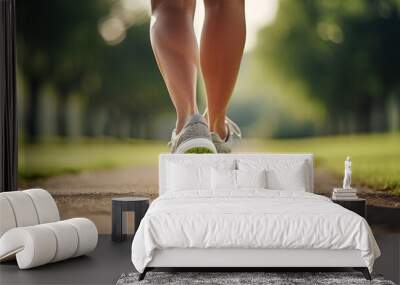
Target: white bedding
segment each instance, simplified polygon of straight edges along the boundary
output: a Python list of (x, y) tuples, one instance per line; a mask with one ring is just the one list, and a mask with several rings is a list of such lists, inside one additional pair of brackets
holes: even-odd
[(367, 267), (372, 271), (374, 260), (379, 257), (380, 252), (369, 226), (364, 218), (332, 202), (328, 198), (308, 192), (247, 189), (248, 190), (210, 192), (188, 191), (167, 193), (154, 200), (142, 221), (133, 240), (132, 249), (132, 261), (136, 269), (141, 273), (152, 258), (155, 249), (176, 248), (254, 248), (325, 249), (359, 249)]

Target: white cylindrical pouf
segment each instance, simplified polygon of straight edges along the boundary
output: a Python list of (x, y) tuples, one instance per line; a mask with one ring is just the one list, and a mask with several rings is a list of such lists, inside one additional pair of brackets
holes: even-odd
[(2, 193), (0, 193), (0, 238), (6, 232), (10, 229), (15, 228), (16, 226), (16, 222), (13, 210), (8, 199), (2, 196)]
[(52, 230), (41, 225), (32, 226), (12, 229), (4, 234), (1, 239), (1, 247), (0, 251), (4, 251), (8, 250), (9, 254), (12, 254), (16, 252), (16, 257), (18, 265), (20, 269), (27, 269), (49, 263), (55, 257), (57, 246), (56, 237)]
[(64, 221), (74, 226), (78, 233), (78, 237), (79, 241), (78, 244), (78, 248), (74, 256), (74, 257), (85, 254), (95, 249), (97, 244), (98, 238), (98, 233), (95, 224), (91, 221), (85, 218), (75, 218), (69, 219)]
[(22, 227), (35, 225), (39, 223), (37, 213), (34, 205), (32, 200), (29, 195), (21, 191), (14, 191), (12, 192), (2, 192), (2, 196), (8, 199), (15, 215), (16, 223), (18, 227)]
[(74, 227), (71, 224), (64, 221), (58, 221), (60, 222), (48, 223), (41, 226), (47, 227), (53, 231), (56, 237), (57, 247), (56, 254), (51, 262), (55, 262), (73, 257), (76, 252), (78, 248), (78, 234)]
[(42, 189), (30, 189), (23, 191), (16, 191), (4, 193), (0, 193), (0, 261), (3, 261), (16, 258), (20, 269), (26, 269), (36, 267), (47, 263), (54, 262), (85, 254), (95, 249), (98, 239), (98, 233), (95, 224), (91, 221), (85, 218), (76, 218), (63, 221), (59, 221), (59, 214), (57, 206), (54, 200), (48, 192)]
[(38, 215), (39, 223), (40, 224), (55, 222), (60, 220), (59, 212), (56, 204), (54, 200), (50, 194), (46, 190), (40, 189), (31, 189), (23, 191), (23, 192), (29, 195), (33, 202), (36, 209), (37, 215)]

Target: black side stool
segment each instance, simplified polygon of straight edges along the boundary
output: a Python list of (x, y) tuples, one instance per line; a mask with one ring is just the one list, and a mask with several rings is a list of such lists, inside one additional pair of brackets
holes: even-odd
[(127, 212), (132, 211), (135, 213), (135, 231), (136, 231), (149, 206), (150, 199), (145, 197), (119, 197), (117, 198), (112, 198), (112, 241), (121, 241), (126, 239), (126, 234), (123, 234), (123, 223), (126, 222), (124, 218), (123, 212)]
[(356, 213), (362, 217), (366, 219), (367, 219), (367, 206), (366, 199), (358, 198), (354, 198), (356, 199), (348, 200), (341, 200), (333, 199), (332, 201), (337, 204), (341, 205), (343, 207)]

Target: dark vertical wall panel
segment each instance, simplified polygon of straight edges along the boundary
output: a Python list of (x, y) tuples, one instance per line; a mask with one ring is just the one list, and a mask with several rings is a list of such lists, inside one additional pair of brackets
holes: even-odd
[(0, 191), (13, 191), (17, 189), (17, 130), (16, 107), (16, 58), (15, 35), (16, 31), (15, 22), (15, 0), (0, 0), (0, 136)]

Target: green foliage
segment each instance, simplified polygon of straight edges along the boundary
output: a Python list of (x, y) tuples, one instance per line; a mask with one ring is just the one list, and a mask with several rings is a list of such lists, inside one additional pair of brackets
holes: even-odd
[(97, 31), (98, 20), (108, 12), (109, 4), (103, 0), (86, 0), (79, 4), (71, 1), (57, 0), (40, 0), (36, 1), (20, 0), (17, 4), (17, 15), (18, 62), (22, 72), (29, 79), (35, 77), (44, 81), (70, 81), (71, 84), (78, 80), (77, 76), (82, 76), (84, 72), (96, 59), (98, 47), (104, 43)]
[(65, 119), (66, 115), (66, 97), (73, 91), (79, 90), (83, 79), (88, 76), (91, 70), (95, 69), (98, 56), (99, 47), (104, 44), (97, 30), (98, 19), (106, 14), (109, 8), (109, 1), (103, 0), (85, 0), (78, 4), (73, 1), (57, 0), (41, 0), (36, 1), (22, 0), (17, 2), (17, 45), (18, 67), (27, 87), (28, 102), (25, 119), (25, 129), (27, 139), (32, 142), (36, 140), (39, 134), (39, 113), (40, 91), (47, 82), (55, 86), (59, 98), (57, 120), (60, 135), (66, 135)]
[(368, 186), (376, 190), (390, 192), (396, 195), (400, 193), (400, 135), (390, 135), (368, 135), (346, 136), (333, 136), (305, 139), (281, 140), (274, 140), (260, 141), (259, 151), (275, 152), (300, 153), (304, 152), (309, 153), (314, 153), (316, 161), (317, 167), (325, 168), (339, 176), (343, 176), (344, 161), (347, 156), (351, 156), (353, 169), (352, 176), (355, 183)]
[[(118, 18), (126, 16), (118, 1), (100, 0), (71, 1), (67, 0), (19, 0), (17, 4), (17, 16), (18, 63), (22, 80), (27, 84), (25, 95), (28, 103), (24, 105), (26, 115), (24, 127), (27, 141), (34, 142), (40, 135), (40, 105), (43, 86), (51, 85), (55, 91), (56, 99), (56, 135), (63, 137), (67, 136), (67, 117), (75, 115), (67, 108), (72, 93), (79, 98), (83, 106), (82, 123), (85, 136), (102, 136), (133, 137), (141, 133), (148, 135), (154, 114), (162, 113), (170, 104), (165, 87), (157, 68), (149, 41), (148, 20), (143, 21), (143, 16), (136, 16), (134, 23)], [(127, 37), (118, 43), (108, 43), (102, 37), (100, 31), (105, 19), (118, 19)], [(98, 127), (99, 121), (104, 125)]]
[[(400, 24), (400, 7), (397, 1), (364, 1), (360, 0), (350, 1), (304, 1), (282, 0), (275, 23), (261, 31), (257, 55), (271, 75), (279, 79), (279, 84), (290, 87), (298, 80), (305, 85), (308, 95), (322, 103), (326, 110), (327, 122), (324, 126), (325, 132), (335, 133), (339, 132), (374, 131), (382, 131), (388, 128), (384, 113), (388, 96), (400, 96), (400, 85), (398, 69), (400, 65), (400, 39), (398, 35)], [(287, 95), (292, 96), (295, 91)]]
[(114, 46), (106, 46), (103, 50), (99, 71), (97, 71), (101, 84), (100, 90), (90, 95), (87, 106), (92, 113), (96, 109), (105, 111), (114, 122), (114, 126), (125, 121), (129, 121), (137, 125), (142, 124), (144, 125), (152, 120), (155, 114), (165, 111), (167, 106), (170, 107), (170, 100), (153, 56), (152, 50), (148, 36), (148, 29), (149, 23), (146, 22), (142, 24), (133, 26), (128, 29), (125, 40)]

